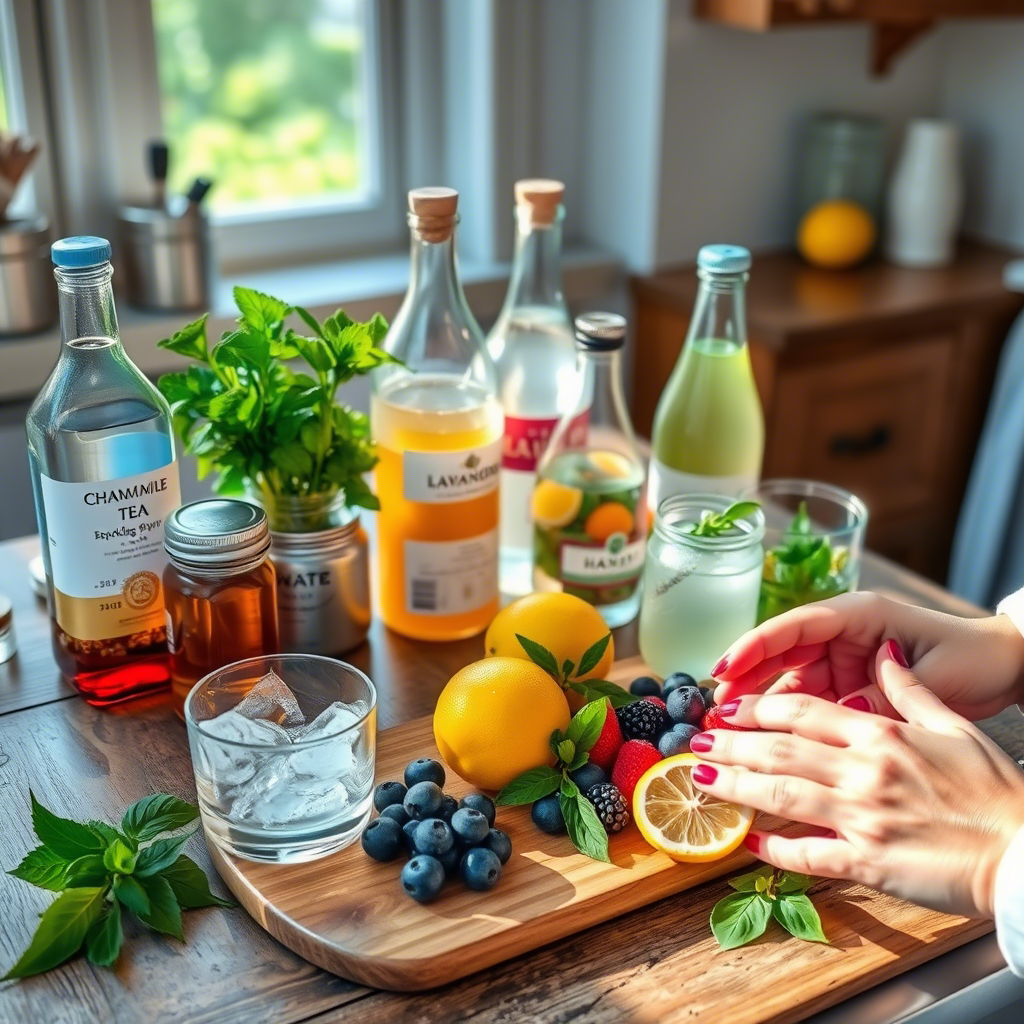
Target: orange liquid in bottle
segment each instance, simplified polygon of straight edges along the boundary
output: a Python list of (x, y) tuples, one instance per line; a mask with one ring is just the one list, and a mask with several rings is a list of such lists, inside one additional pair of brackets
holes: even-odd
[(378, 531), (379, 596), (382, 618), (388, 627), (415, 639), (443, 641), (475, 635), (485, 629), (498, 610), (497, 533), (499, 510), (498, 473), (504, 416), (493, 394), (456, 376), (421, 373), (400, 378), (373, 396), (371, 414), (379, 461), (374, 485), (381, 504)]

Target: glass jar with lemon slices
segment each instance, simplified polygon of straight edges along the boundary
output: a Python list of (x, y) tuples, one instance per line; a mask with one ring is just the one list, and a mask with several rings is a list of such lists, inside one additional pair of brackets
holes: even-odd
[[(581, 403), (564, 414), (538, 467), (538, 479), (530, 502), (534, 528), (534, 587), (539, 591), (564, 591), (594, 604), (610, 627), (621, 625), (635, 618), (639, 607), (639, 583), (643, 567), (646, 532), (646, 463), (638, 447), (623, 397), (619, 359), (625, 338), (626, 320), (614, 313), (591, 313), (578, 317), (575, 321)], [(589, 396), (589, 423), (585, 436), (579, 428), (583, 394)]]

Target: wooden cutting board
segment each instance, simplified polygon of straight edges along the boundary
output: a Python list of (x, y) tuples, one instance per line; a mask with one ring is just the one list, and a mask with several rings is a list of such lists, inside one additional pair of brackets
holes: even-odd
[[(497, 825), (510, 835), (514, 851), (496, 888), (488, 893), (471, 892), (453, 880), (434, 904), (420, 905), (405, 896), (398, 883), (403, 860), (381, 865), (367, 857), (358, 844), (316, 862), (292, 865), (255, 864), (224, 853), (207, 837), (210, 854), (227, 886), (262, 927), (297, 954), (333, 973), (378, 988), (410, 992), (442, 985), (714, 878), (737, 873), (755, 860), (743, 847), (728, 857), (705, 865), (681, 865), (650, 849), (633, 826), (609, 840), (612, 864), (602, 864), (576, 853), (566, 837), (549, 837), (533, 827), (527, 807), (499, 808)], [(420, 756), (438, 757), (429, 716), (383, 732), (378, 738), (376, 782), (401, 778), (406, 763)], [(979, 934), (978, 923), (920, 911), (922, 928), (934, 939), (936, 916), (945, 926), (932, 956)], [(857, 971), (857, 950), (850, 950), (840, 976), (859, 989), (864, 987), (863, 974), (876, 964), (866, 957)], [(624, 682), (644, 672), (642, 661), (634, 659), (616, 665), (610, 677)], [(761, 814), (758, 825), (796, 834), (799, 828)], [(473, 789), (450, 773), (445, 790), (459, 797)], [(680, 936), (680, 944), (708, 938), (706, 918), (700, 935)], [(832, 991), (839, 978), (822, 979)]]

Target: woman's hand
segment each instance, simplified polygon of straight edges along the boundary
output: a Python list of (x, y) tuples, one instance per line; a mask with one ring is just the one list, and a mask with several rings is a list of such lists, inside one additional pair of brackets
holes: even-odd
[(693, 737), (690, 747), (702, 760), (691, 776), (699, 789), (724, 799), (817, 827), (831, 834), (792, 839), (753, 829), (746, 844), (765, 861), (783, 869), (857, 881), (923, 905), (955, 913), (991, 916), (996, 868), (1010, 840), (1024, 824), (1024, 775), (1014, 761), (972, 724), (950, 710), (902, 664), (902, 651), (891, 641), (875, 653), (873, 671), (887, 700), (905, 722), (859, 712), (802, 693), (750, 695), (722, 707), (725, 716), (749, 732), (716, 730)]
[(767, 689), (768, 693), (802, 692), (893, 717), (896, 713), (877, 687), (875, 654), (885, 641), (893, 638), (908, 655), (916, 677), (957, 713), (972, 721), (983, 719), (1024, 700), (1024, 638), (1005, 616), (968, 619), (906, 605), (867, 592), (850, 594), (801, 607), (764, 622), (735, 642), (712, 673), (720, 682), (715, 694), (718, 704), (755, 691), (779, 676)]

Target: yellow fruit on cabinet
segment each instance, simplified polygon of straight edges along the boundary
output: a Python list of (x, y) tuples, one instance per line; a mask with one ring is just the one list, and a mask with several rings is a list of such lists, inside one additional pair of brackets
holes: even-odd
[(837, 269), (850, 267), (860, 262), (870, 253), (876, 238), (876, 227), (870, 214), (862, 206), (847, 200), (829, 200), (815, 205), (805, 214), (798, 229), (797, 244), (800, 253), (809, 262), (822, 268)]
[(584, 529), (587, 534), (591, 539), (603, 543), (610, 537), (618, 533), (628, 534), (633, 530), (634, 520), (631, 511), (619, 502), (606, 502), (597, 506), (586, 519)]
[(435, 742), (442, 757), (455, 773), (471, 784), (485, 790), (498, 790), (527, 769), (555, 764), (549, 743), (553, 730), (566, 730), (571, 716), (565, 695), (553, 678), (532, 662), (506, 657), (493, 657), (470, 664), (454, 675), (443, 690), (436, 705), (433, 720)]
[(614, 641), (609, 635), (609, 628), (595, 607), (569, 593), (533, 593), (517, 600), (499, 612), (492, 621), (485, 635), (485, 649), (488, 655), (529, 660), (528, 656), (515, 635), (521, 635), (540, 644), (553, 654), (559, 667), (568, 658), (578, 666), (585, 651), (604, 636), (609, 636), (608, 646), (597, 665), (580, 679), (605, 679), (614, 661)]
[(549, 479), (542, 479), (537, 484), (531, 497), (531, 510), (533, 522), (544, 529), (552, 529), (567, 526), (576, 518), (582, 505), (583, 495), (581, 490)]

